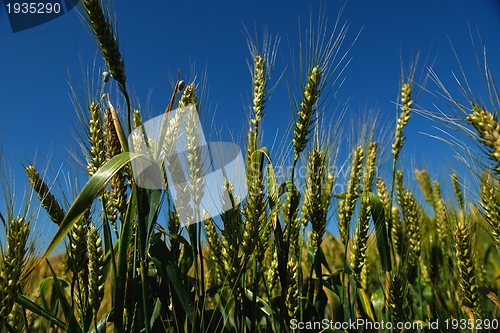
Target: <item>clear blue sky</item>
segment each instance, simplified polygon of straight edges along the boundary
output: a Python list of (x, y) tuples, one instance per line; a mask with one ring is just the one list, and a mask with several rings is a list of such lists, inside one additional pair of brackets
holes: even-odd
[[(191, 65), (195, 62), (197, 74), (207, 69), (209, 94), (206, 103), (206, 112), (215, 114), (215, 124), (238, 138), (245, 135), (242, 131), (246, 126), (251, 81), (247, 65), (249, 55), (244, 27), (261, 32), (265, 26), (271, 35), (282, 37), (273, 78), (277, 79), (285, 64), (290, 66), (290, 48), (298, 51), (298, 18), (304, 28), (308, 24), (311, 7), (314, 19), (318, 17), (320, 2), (312, 1), (215, 0), (211, 1), (116, 1), (120, 47), (125, 59), (128, 88), (151, 117), (161, 114), (168, 102), (171, 91), (169, 79), (180, 68), (184, 79), (189, 79)], [(434, 63), (434, 68), (453, 93), (460, 94), (450, 72), (460, 70), (450, 45), (450, 39), (478, 93), (483, 92), (476, 65), (469, 30), (470, 25), (475, 35), (477, 28), (487, 48), (493, 70), (497, 74), (500, 42), (500, 5), (494, 0), (387, 1), (352, 0), (347, 2), (340, 22), (350, 24), (345, 43), (350, 43), (362, 28), (361, 34), (350, 52), (352, 60), (344, 74), (345, 82), (338, 92), (338, 101), (344, 102), (350, 99), (348, 118), (357, 116), (370, 109), (379, 110), (381, 118), (393, 128), (395, 117), (395, 102), (398, 93), (401, 59), (408, 65), (418, 51), (422, 52), (420, 65), (427, 54)], [(81, 66), (91, 66), (96, 55), (101, 67), (100, 57), (93, 42), (74, 10), (50, 22), (19, 33), (12, 33), (4, 7), (0, 6), (0, 136), (4, 163), (10, 163), (16, 178), (16, 190), (19, 196), (26, 183), (22, 165), (35, 159), (38, 168), (43, 168), (46, 156), (51, 156), (51, 169), (68, 171), (68, 150), (72, 149), (77, 121), (69, 95), (67, 68), (78, 85), (82, 85)], [(440, 165), (448, 165), (453, 159), (451, 150), (445, 144), (418, 133), (423, 132), (438, 134), (431, 122), (415, 115), (406, 130), (407, 138), (404, 154), (417, 161), (418, 168), (429, 165), (432, 171), (440, 172)], [(282, 136), (292, 117), (283, 81), (270, 101), (264, 119), (266, 142), (271, 143), (276, 131)], [(323, 1), (324, 14), (332, 28), (343, 1)], [(435, 100), (424, 94), (418, 102), (430, 110)], [(293, 78), (289, 66), (284, 77)], [(436, 87), (429, 83), (428, 88), (433, 91)]]

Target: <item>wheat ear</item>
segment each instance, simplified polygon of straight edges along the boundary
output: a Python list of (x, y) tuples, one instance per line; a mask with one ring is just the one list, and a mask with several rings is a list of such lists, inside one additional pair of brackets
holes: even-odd
[(2, 257), (3, 261), (0, 266), (0, 331), (2, 331), (8, 317), (11, 313), (13, 309), (14, 303), (21, 288), (20, 279), (25, 262), (26, 249), (26, 245), (30, 230), (30, 224), (25, 222), (25, 218), (19, 216), (9, 221), (7, 233), (7, 248)]
[(455, 245), (457, 260), (457, 264), (460, 274), (459, 280), (461, 289), (462, 301), (463, 306), (473, 310), (476, 315), (480, 318), (482, 317), (482, 311), (479, 296), (478, 286), (476, 283), (476, 276), (472, 251), (469, 228), (466, 223), (459, 222), (455, 231)]
[(47, 212), (51, 220), (58, 225), (60, 225), (65, 216), (65, 212), (61, 208), (58, 202), (55, 197), (51, 194), (49, 189), (47, 185), (40, 176), (40, 175), (34, 166), (30, 165), (25, 168), (28, 178), (29, 182), (37, 194), (40, 201), (42, 205)]
[(104, 273), (104, 259), (105, 261), (102, 245), (102, 238), (98, 235), (97, 228), (93, 225), (89, 228), (88, 235), (88, 254), (89, 288), (89, 304), (92, 310), (95, 323), (97, 323), (97, 314), (104, 296), (104, 284), (105, 280)]
[(347, 244), (349, 239), (350, 229), (350, 221), (355, 209), (356, 202), (359, 196), (360, 188), (360, 183), (359, 185), (362, 170), (364, 154), (364, 150), (362, 146), (358, 146), (354, 153), (350, 176), (348, 184), (348, 188), (345, 194), (345, 198), (340, 201), (338, 211), (340, 233), (343, 244)]
[(299, 154), (304, 150), (309, 139), (309, 135), (311, 131), (311, 126), (314, 120), (313, 117), (316, 110), (316, 106), (320, 93), (321, 70), (316, 65), (311, 71), (308, 76), (306, 84), (303, 91), (303, 98), (300, 104), (300, 109), (298, 112), (298, 119), (295, 124), (294, 133), (294, 137), (292, 140), (294, 151), (295, 161), (298, 160)]

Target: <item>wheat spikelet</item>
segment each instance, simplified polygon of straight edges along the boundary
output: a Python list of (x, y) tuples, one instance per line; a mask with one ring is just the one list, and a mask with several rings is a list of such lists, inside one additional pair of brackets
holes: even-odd
[(265, 103), (266, 91), (265, 91), (267, 83), (266, 77), (265, 62), (264, 58), (261, 55), (257, 54), (254, 57), (254, 64), (253, 81), (253, 102), (254, 118), (252, 119), (252, 123), (255, 127), (257, 134), (258, 132), (258, 125), (261, 120), (263, 116), (264, 104)]
[(51, 220), (59, 226), (65, 216), (65, 212), (61, 208), (58, 202), (55, 197), (51, 194), (49, 189), (47, 185), (40, 176), (38, 172), (34, 166), (30, 165), (25, 168), (28, 178), (29, 182), (37, 194), (40, 201), (42, 205), (47, 212)]
[(132, 147), (134, 152), (144, 153), (148, 151), (146, 141), (147, 139), (144, 131), (143, 124), (142, 116), (139, 110), (133, 110), (133, 129), (141, 129), (132, 131)]
[(404, 127), (406, 126), (410, 118), (410, 114), (412, 107), (413, 102), (411, 99), (412, 88), (412, 84), (409, 82), (404, 84), (401, 90), (401, 113), (397, 121), (394, 144), (393, 142), (392, 147), (392, 153), (394, 156), (394, 160), (398, 160), (399, 154), (404, 144), (405, 136), (404, 138), (403, 131)]
[(294, 151), (295, 160), (298, 160), (298, 156), (304, 149), (309, 139), (309, 135), (311, 131), (311, 126), (313, 122), (313, 116), (316, 110), (315, 106), (319, 97), (320, 91), (319, 91), (321, 76), (321, 70), (316, 65), (311, 71), (308, 76), (307, 82), (303, 91), (303, 98), (300, 104), (300, 109), (298, 112), (298, 119), (295, 124), (294, 133), (294, 137), (292, 140)]
[(260, 148), (259, 124), (263, 117), (266, 98), (266, 88), (268, 80), (268, 73), (266, 71), (266, 66), (270, 66), (266, 57), (257, 53), (256, 47), (251, 48), (253, 55), (253, 71), (252, 75), (253, 93), (253, 115), (248, 133), (247, 162), (246, 179), (248, 194), (247, 200), (242, 211), (244, 218), (244, 225), (242, 243), (243, 252), (247, 256), (255, 250), (259, 262), (261, 262), (265, 253), (265, 249), (270, 237), (271, 229), (270, 221), (266, 216), (265, 210), (266, 206), (264, 199), (264, 181), (262, 172), (263, 166), (263, 155), (260, 151), (256, 151)]
[(486, 148), (489, 152), (489, 155), (492, 161), (496, 162), (495, 170), (500, 173), (500, 125), (497, 120), (497, 116), (493, 114), (484, 108), (481, 108), (474, 104), (472, 108), (472, 112), (467, 116), (467, 120), (476, 130), (479, 136), (479, 140)]
[(481, 199), (480, 204), (483, 209), (483, 213), (487, 221), (491, 227), (491, 231), (490, 233), (497, 248), (500, 249), (500, 194), (498, 190), (498, 182), (495, 182), (492, 176), (485, 173), (481, 178), (481, 186), (480, 195)]
[[(315, 254), (320, 247), (326, 230), (327, 218), (327, 214), (329, 209), (334, 182), (334, 177), (331, 173), (326, 174), (326, 167), (325, 160), (326, 154), (322, 151), (315, 150), (310, 157), (309, 168), (309, 176), (307, 180), (304, 198), (302, 215), (306, 222), (309, 220), (312, 226), (311, 237), (311, 245)], [(304, 222), (304, 229), (306, 225)]]
[(473, 310), (477, 317), (482, 318), (482, 311), (479, 296), (478, 286), (476, 283), (476, 276), (471, 245), (469, 229), (465, 223), (459, 222), (455, 231), (455, 245), (457, 260), (457, 264), (460, 274), (459, 281), (461, 289), (462, 303), (464, 306)]
[(18, 293), (21, 289), (20, 279), (25, 262), (26, 249), (26, 245), (30, 230), (30, 224), (25, 222), (25, 218), (18, 216), (9, 220), (6, 238), (7, 249), (3, 252), (2, 261), (0, 267), (0, 329), (2, 331), (8, 317), (11, 313)]
[(278, 266), (279, 266), (278, 251), (277, 247), (274, 243), (270, 249), (271, 255), (271, 261), (269, 266), (265, 274), (267, 284), (271, 290), (272, 290), (279, 285), (277, 283), (279, 275)]
[(420, 256), (421, 248), (421, 238), (422, 236), (420, 230), (420, 208), (417, 203), (413, 195), (410, 191), (406, 191), (404, 197), (404, 202), (402, 208), (403, 216), (405, 224), (406, 238), (408, 241), (408, 245), (407, 252), (408, 250), (407, 259), (409, 264), (414, 265), (417, 263)]
[(395, 182), (396, 186), (397, 200), (400, 207), (403, 207), (405, 198), (405, 193), (406, 191), (404, 186), (403, 171), (401, 170), (397, 170), (396, 173)]
[[(204, 224), (206, 232), (208, 247), (210, 250), (208, 255), (210, 260), (214, 263), (218, 263), (222, 255), (222, 245), (216, 230), (215, 225), (215, 221), (211, 218), (207, 218), (204, 220)], [(213, 265), (213, 276), (217, 276), (220, 274), (219, 269), (219, 265)]]
[[(240, 278), (241, 260), (239, 253), (242, 237), (240, 231), (239, 233), (240, 226), (243, 222), (239, 206), (233, 205), (236, 201), (233, 194), (234, 192), (234, 186), (230, 184), (226, 178), (224, 181), (224, 191), (228, 192), (228, 197), (224, 196), (223, 207), (232, 207), (220, 215), (224, 225), (221, 238), (222, 258), (222, 263), (221, 267), (226, 275), (226, 278), (230, 286), (234, 286), (233, 293), (236, 297), (241, 293), (240, 286), (237, 282)], [(229, 202), (225, 201), (229, 198)]]
[(112, 76), (119, 84), (123, 92), (125, 89), (126, 77), (124, 71), (125, 68), (123, 60), (119, 50), (118, 41), (115, 30), (109, 17), (106, 17), (101, 0), (84, 0), (82, 2), (84, 10), (88, 23), (94, 34), (100, 46), (100, 50)]
[(347, 191), (345, 194), (345, 198), (340, 201), (338, 210), (339, 224), (339, 228), (342, 240), (344, 244), (348, 243), (350, 228), (350, 219), (354, 212), (356, 202), (359, 196), (360, 178), (362, 169), (364, 149), (360, 146), (358, 146), (354, 153), (350, 176)]
[[(109, 200), (105, 200), (106, 206), (107, 216), (113, 225), (116, 234), (117, 230), (116, 221), (118, 217), (122, 218), (125, 213), (127, 197), (126, 196), (127, 187), (126, 182), (126, 177), (123, 171), (119, 170), (112, 178), (109, 184), (111, 189), (106, 191), (105, 194)], [(106, 161), (108, 161), (123, 151), (117, 132), (116, 127), (110, 104), (108, 107), (104, 117), (104, 133), (106, 152)]]
[(449, 233), (448, 228), (448, 220), (446, 208), (444, 201), (441, 195), (441, 192), (439, 182), (435, 181), (434, 180), (432, 189), (434, 204), (436, 215), (435, 221), (438, 232), (437, 233), (440, 242), (443, 246), (447, 243), (447, 238)]
[(198, 100), (195, 90), (195, 85), (196, 84), (192, 83), (186, 86), (180, 99), (178, 104), (178, 108), (182, 108), (191, 105), (195, 105), (197, 110), (198, 108), (197, 102)]
[(433, 192), (433, 188), (431, 180), (427, 171), (428, 170), (415, 170), (415, 175), (425, 199), (430, 204), (435, 208), (435, 202)]
[(373, 186), (373, 181), (375, 176), (376, 170), (377, 147), (377, 142), (370, 142), (368, 145), (366, 157), (366, 161), (364, 173), (362, 183), (363, 191), (371, 191)]
[(89, 106), (90, 119), (89, 124), (89, 136), (90, 146), (89, 157), (87, 163), (87, 169), (89, 176), (93, 176), (101, 166), (105, 163), (106, 159), (106, 152), (104, 144), (104, 136), (102, 122), (102, 118), (100, 113), (101, 109), (100, 105), (94, 102)]
[(384, 211), (385, 224), (387, 229), (387, 230), (391, 230), (391, 227), (392, 223), (390, 222), (391, 210), (388, 190), (386, 185), (382, 178), (378, 176), (376, 185), (377, 189), (377, 193), (383, 205)]
[[(18, 332), (30, 332), (29, 328), (25, 324), (25, 311), (23, 307), (17, 303), (14, 303), (11, 313), (8, 316), (8, 323), (9, 323), (11, 327), (15, 328)], [(1, 328), (1, 324), (0, 322), (0, 326)], [(0, 321), (1, 323), (1, 318)]]
[(355, 231), (351, 253), (351, 267), (353, 274), (353, 276), (359, 285), (361, 282), (361, 273), (366, 261), (366, 255), (368, 238), (369, 224), (371, 207), (369, 203), (369, 199), (367, 195), (362, 195), (360, 199), (360, 207), (358, 221), (358, 225)]
[(77, 299), (81, 309), (85, 309), (88, 299), (89, 292), (88, 285), (88, 243), (87, 238), (90, 221), (90, 210), (87, 210), (84, 214), (73, 226), (70, 232), (70, 239), (68, 252), (69, 268), (73, 274), (73, 280), (76, 284), (78, 295)]
[(405, 295), (405, 291), (404, 284), (398, 272), (390, 278), (389, 283), (388, 289), (387, 304), (391, 312), (391, 318), (393, 322), (401, 322), (404, 318), (404, 310), (403, 310)]
[(95, 322), (97, 322), (97, 314), (104, 296), (104, 284), (105, 280), (104, 273), (104, 256), (102, 246), (102, 240), (97, 232), (97, 228), (93, 225), (89, 228), (88, 235), (88, 260), (89, 282), (89, 304), (92, 309)]
[(451, 174), (453, 188), (455, 196), (460, 208), (463, 210), (465, 209), (465, 205), (464, 198), (461, 186), (459, 181), (458, 176), (456, 173)]
[(406, 249), (407, 247), (405, 233), (403, 224), (400, 218), (399, 210), (395, 205), (391, 211), (391, 226), (392, 224), (391, 233), (392, 239), (394, 248), (395, 248), (398, 255), (401, 260), (406, 253)]
[(288, 287), (286, 297), (286, 303), (288, 314), (290, 318), (295, 318), (299, 307), (298, 300), (299, 293), (298, 284), (298, 269), (299, 269), (297, 261), (292, 257), (289, 260), (287, 265), (288, 269)]
[[(203, 177), (204, 168), (203, 163), (206, 162), (202, 160), (205, 156), (203, 152), (200, 129), (197, 125), (197, 115), (193, 112), (189, 112), (185, 124), (185, 131), (187, 146), (186, 148), (189, 179), (190, 186), (189, 187), (191, 197), (194, 207), (198, 208), (204, 195), (205, 177)], [(198, 218), (202, 218), (200, 215)]]

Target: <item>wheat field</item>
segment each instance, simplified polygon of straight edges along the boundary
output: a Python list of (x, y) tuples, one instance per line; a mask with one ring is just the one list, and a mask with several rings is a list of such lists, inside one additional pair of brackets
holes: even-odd
[[(332, 168), (337, 157), (331, 128), (323, 126), (322, 102), (343, 57), (337, 58), (346, 33), (342, 29), (306, 39), (307, 46), (321, 45), (320, 49), (306, 47), (300, 82), (293, 109), (295, 113), (290, 142), (284, 143), (289, 156), (273, 156), (264, 142), (262, 121), (272, 88), (269, 84), (277, 51), (271, 41), (261, 48), (249, 41), (252, 64), (252, 103), (243, 155), (247, 198), (239, 198), (234, 185), (226, 178), (222, 187), (228, 209), (217, 216), (195, 214), (208, 187), (204, 180), (199, 136), (194, 118), (200, 111), (200, 83), (177, 80), (172, 88), (171, 102), (165, 107), (165, 117), (177, 110), (196, 110), (184, 119), (175, 115), (162, 123), (159, 143), (146, 136), (141, 110), (133, 108), (113, 17), (99, 0), (82, 0), (81, 9), (100, 49), (105, 69), (97, 91), (88, 91), (88, 102), (80, 107), (85, 110), (87, 141), (83, 143), (87, 175), (81, 182), (84, 186), (68, 205), (51, 192), (50, 180), (32, 164), (24, 166), (31, 191), (58, 230), (42, 255), (34, 256), (30, 250), (30, 235), (36, 214), (15, 215), (12, 208), (1, 218), (5, 232), (0, 261), (0, 332), (403, 332), (500, 332), (500, 125), (498, 121), (499, 94), (492, 81), (488, 82), (489, 104), (481, 104), (470, 91), (468, 105), (460, 104), (444, 85), (439, 86), (457, 118), (415, 108), (414, 92), (419, 87), (413, 66), (400, 83), (397, 124), (387, 142), (376, 142), (370, 130), (349, 148), (346, 179), (338, 179)], [(474, 186), (463, 186), (464, 176), (450, 170), (448, 179), (435, 179), (428, 170), (405, 170), (399, 156), (404, 149), (406, 127), (415, 114), (425, 115), (474, 139), (482, 158), (474, 165)], [(150, 161), (144, 151), (154, 151), (157, 158), (173, 147), (180, 126), (185, 128), (187, 182), (171, 184), (165, 179), (166, 188), (145, 188), (134, 174), (134, 165)], [(173, 204), (172, 191), (192, 202), (192, 207)], [(113, 83), (121, 93), (122, 105), (109, 97)], [(392, 173), (387, 179), (377, 172), (387, 160)], [(174, 168), (176, 161), (169, 157), (161, 168)], [(428, 76), (439, 85), (441, 80), (431, 70)], [(333, 190), (341, 181), (343, 190), (339, 195)], [(67, 250), (59, 255), (52, 255), (58, 246)], [(190, 216), (195, 223), (186, 223), (182, 216)], [(409, 174), (419, 186), (410, 185)], [(487, 79), (493, 77), (486, 65)]]

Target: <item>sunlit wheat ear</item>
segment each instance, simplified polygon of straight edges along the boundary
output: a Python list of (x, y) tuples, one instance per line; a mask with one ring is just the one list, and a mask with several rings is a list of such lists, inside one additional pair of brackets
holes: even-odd
[(498, 249), (500, 249), (500, 200), (499, 183), (490, 175), (485, 173), (481, 177), (481, 186), (480, 193), (481, 199), (480, 204), (483, 209), (483, 213), (486, 220), (491, 227), (491, 235), (495, 244)]
[(421, 242), (422, 234), (421, 236), (420, 215), (420, 208), (417, 203), (413, 195), (410, 191), (406, 191), (404, 196), (404, 200), (402, 210), (405, 225), (406, 237), (407, 241), (408, 239), (407, 258), (407, 262), (411, 265), (416, 265), (419, 259), (421, 251)]
[(399, 169), (399, 170), (396, 171), (396, 176), (395, 180), (397, 197), (398, 203), (400, 207), (403, 207), (404, 203), (405, 194), (406, 190), (404, 186), (403, 171)]
[(310, 248), (316, 253), (320, 246), (326, 230), (327, 216), (329, 206), (334, 182), (334, 176), (328, 172), (326, 161), (326, 152), (316, 147), (308, 156), (308, 176), (306, 182), (306, 189), (304, 195), (304, 199), (302, 207), (302, 218), (304, 221), (304, 229), (310, 220), (312, 228), (310, 242)]
[(412, 82), (404, 83), (401, 92), (401, 112), (397, 120), (396, 130), (395, 135), (394, 143), (392, 145), (392, 151), (395, 160), (398, 160), (399, 155), (404, 143), (405, 138), (403, 134), (404, 127), (406, 126), (409, 120), (413, 102), (411, 98), (412, 88)]
[(465, 209), (465, 203), (461, 185), (457, 175), (458, 174), (454, 173), (451, 175), (453, 188), (455, 196), (460, 208), (463, 210)]
[(253, 70), (252, 74), (253, 94), (253, 113), (248, 134), (247, 160), (246, 179), (248, 195), (242, 211), (244, 218), (244, 222), (242, 244), (244, 255), (248, 256), (255, 251), (260, 263), (263, 259), (265, 250), (264, 248), (268, 241), (271, 229), (270, 222), (266, 217), (266, 204), (264, 198), (264, 190), (265, 192), (263, 173), (263, 154), (257, 150), (260, 149), (259, 125), (264, 113), (264, 109), (266, 98), (266, 88), (269, 73), (266, 73), (266, 58), (256, 52), (256, 50), (252, 50), (253, 54)]
[(105, 163), (106, 159), (106, 155), (104, 138), (103, 127), (100, 104), (93, 102), (89, 107), (90, 118), (89, 125), (89, 134), (90, 148), (88, 160), (87, 165), (87, 169), (89, 176), (93, 176), (101, 166)]
[(126, 77), (124, 71), (125, 67), (124, 62), (119, 50), (117, 34), (110, 17), (110, 13), (105, 13), (101, 0), (83, 0), (82, 4), (87, 21), (95, 36), (99, 44), (100, 50), (113, 79), (117, 81), (122, 89), (125, 89)]
[(70, 238), (68, 254), (69, 258), (69, 267), (73, 274), (73, 278), (77, 283), (77, 288), (79, 295), (80, 306), (84, 307), (88, 297), (88, 245), (87, 238), (90, 221), (90, 210), (87, 210), (81, 218), (76, 221), (70, 232)]
[[(234, 195), (234, 186), (225, 178), (223, 190), (227, 192), (228, 196), (223, 198), (223, 207), (230, 208), (220, 215), (224, 226), (222, 233), (221, 243), (222, 245), (222, 267), (226, 274), (226, 278), (230, 286), (233, 287), (239, 278), (241, 261), (239, 254), (241, 239), (240, 226), (243, 222), (239, 204), (235, 206), (236, 199)], [(240, 291), (235, 288), (233, 292), (236, 296)]]
[(391, 226), (392, 224), (391, 233), (394, 248), (396, 252), (400, 259), (404, 259), (406, 254), (406, 249), (407, 247), (405, 234), (404, 230), (404, 226), (400, 218), (399, 210), (395, 205), (391, 210)]
[[(125, 214), (126, 202), (126, 192), (127, 188), (125, 183), (126, 179), (123, 171), (119, 171), (116, 175), (113, 176), (110, 182), (110, 189), (107, 189), (104, 194), (105, 198), (106, 212), (106, 216), (113, 226), (115, 233), (118, 232), (116, 222), (120, 213), (120, 217)], [(111, 110), (109, 106), (104, 116), (104, 127), (103, 125), (106, 153), (106, 161), (108, 161), (120, 153), (122, 149), (115, 127)]]
[(366, 261), (367, 249), (368, 238), (369, 224), (371, 208), (369, 201), (369, 197), (366, 195), (362, 195), (360, 199), (360, 207), (359, 211), (358, 224), (355, 231), (351, 253), (351, 268), (355, 279), (360, 286), (361, 283), (361, 273)]
[(387, 290), (388, 295), (386, 299), (389, 310), (390, 309), (392, 321), (397, 322), (403, 321), (404, 317), (404, 308), (405, 292), (405, 287), (406, 283), (402, 279), (400, 273), (396, 272), (390, 279)]
[(286, 303), (288, 314), (290, 318), (295, 318), (299, 307), (298, 300), (299, 292), (298, 279), (299, 269), (297, 260), (292, 257), (291, 256), (287, 264), (288, 270), (288, 277), (289, 279), (288, 284), (288, 288), (286, 298)]
[(97, 323), (97, 314), (104, 296), (104, 284), (105, 280), (104, 273), (104, 263), (105, 259), (102, 247), (102, 239), (98, 234), (97, 229), (93, 224), (88, 231), (88, 254), (89, 288), (89, 303), (95, 320)]
[(370, 142), (367, 147), (366, 160), (362, 183), (363, 188), (361, 189), (364, 191), (372, 191), (373, 183), (376, 172), (377, 150), (377, 146), (378, 146), (376, 142)]
[(59, 226), (65, 216), (65, 212), (61, 208), (58, 202), (55, 197), (51, 194), (49, 189), (46, 183), (41, 179), (40, 175), (34, 166), (30, 165), (25, 168), (28, 178), (29, 183), (30, 183), (34, 190), (38, 195), (38, 197), (44, 208), (47, 212), (51, 220)]
[(360, 188), (360, 179), (363, 165), (364, 151), (363, 147), (358, 146), (354, 153), (348, 185), (347, 191), (345, 193), (345, 197), (339, 203), (338, 213), (340, 234), (344, 244), (348, 243), (350, 231), (350, 221), (355, 209), (356, 202), (359, 196)]
[(254, 66), (253, 81), (253, 106), (254, 116), (251, 123), (255, 126), (256, 132), (258, 132), (258, 124), (262, 119), (264, 112), (264, 106), (266, 94), (266, 90), (265, 92), (267, 82), (266, 77), (264, 65), (265, 65), (265, 60), (261, 55), (257, 54), (254, 57)]
[[(123, 196), (125, 193), (125, 179), (122, 172), (120, 170), (112, 179), (110, 183), (111, 189), (106, 189), (104, 193), (104, 201), (106, 208), (106, 216), (111, 223), (115, 232), (118, 233), (116, 222), (118, 218), (118, 201), (121, 200), (122, 210), (125, 198)], [(116, 132), (110, 108), (108, 107), (104, 116), (104, 123), (103, 127), (104, 135), (104, 145), (106, 148), (106, 161), (108, 161), (121, 152), (121, 145)], [(118, 195), (123, 197), (118, 200)]]
[(447, 240), (449, 236), (449, 229), (448, 227), (449, 223), (448, 219), (446, 206), (442, 197), (441, 194), (440, 186), (438, 181), (433, 181), (433, 188), (432, 192), (434, 197), (435, 217), (436, 226), (438, 231), (437, 234), (441, 245), (445, 246), (447, 244)]
[(219, 238), (215, 225), (215, 221), (209, 217), (205, 217), (204, 224), (207, 238), (209, 253), (209, 259), (215, 264), (211, 267), (213, 268), (212, 276), (219, 276), (221, 273), (218, 268), (220, 267), (217, 264), (222, 256), (222, 244)]
[(8, 228), (6, 238), (6, 248), (3, 253), (2, 262), (0, 262), (0, 327), (2, 331), (4, 324), (12, 310), (18, 293), (21, 289), (20, 280), (26, 259), (25, 257), (27, 250), (26, 246), (28, 237), (30, 232), (30, 225), (26, 222), (24, 217), (19, 216), (8, 221)]
[(471, 244), (471, 238), (469, 229), (466, 223), (459, 222), (455, 231), (455, 245), (457, 260), (457, 264), (460, 274), (459, 280), (461, 291), (462, 301), (462, 305), (474, 311), (474, 313), (478, 318), (482, 318), (482, 312), (480, 296), (476, 282), (476, 276), (473, 256)]
[(391, 215), (391, 210), (388, 190), (384, 181), (380, 176), (379, 178), (378, 176), (376, 185), (377, 189), (377, 193), (383, 205), (384, 211), (385, 223), (387, 230), (390, 230), (392, 224), (389, 219)]
[(489, 154), (491, 160), (496, 163), (495, 169), (498, 174), (500, 174), (500, 125), (497, 120), (497, 116), (493, 114), (485, 108), (481, 108), (477, 105), (474, 104), (471, 113), (467, 115), (467, 120), (476, 130), (481, 144), (485, 147)]
[[(7, 319), (10, 326), (15, 328), (20, 332), (28, 332), (28, 327), (26, 327), (25, 322), (25, 310), (22, 306), (17, 303), (14, 303), (12, 310)], [(0, 322), (0, 328), (2, 324)]]
[(269, 249), (271, 258), (270, 259), (270, 264), (268, 268), (265, 272), (265, 279), (266, 283), (271, 291), (277, 288), (277, 283), (279, 274), (278, 267), (279, 263), (278, 262), (278, 250), (275, 244), (270, 244), (270, 245)]
[(423, 195), (424, 195), (425, 200), (435, 208), (434, 202), (435, 203), (434, 199), (432, 183), (428, 173), (427, 170), (415, 170), (415, 176), (418, 182)]
[(315, 66), (308, 75), (307, 82), (303, 90), (303, 98), (300, 104), (300, 108), (297, 115), (298, 118), (295, 124), (292, 142), (294, 149), (295, 160), (298, 160), (299, 154), (304, 150), (309, 139), (309, 136), (311, 132), (311, 127), (314, 121), (314, 115), (316, 111), (315, 106), (320, 95), (321, 73), (320, 67)]
[[(196, 211), (199, 206), (204, 195), (205, 179), (203, 176), (204, 168), (204, 164), (209, 161), (202, 160), (207, 157), (203, 154), (202, 139), (199, 126), (198, 125), (198, 115), (194, 112), (188, 112), (187, 116), (184, 123), (185, 133), (187, 146), (186, 147), (188, 172), (189, 174), (189, 189), (192, 201)], [(191, 85), (187, 85), (191, 88), (186, 97), (185, 101), (191, 104), (196, 104), (196, 97)], [(201, 216), (196, 216), (198, 220), (204, 218)]]
[(191, 105), (195, 105), (197, 110), (198, 109), (197, 102), (198, 102), (198, 98), (195, 91), (195, 85), (196, 84), (192, 83), (186, 86), (180, 99), (178, 104), (178, 108), (182, 108)]
[(139, 110), (133, 110), (133, 127), (134, 131), (132, 133), (132, 142), (133, 146), (132, 147), (134, 152), (139, 152), (144, 153), (148, 151), (147, 144), (147, 138), (143, 126), (143, 121), (142, 116)]

